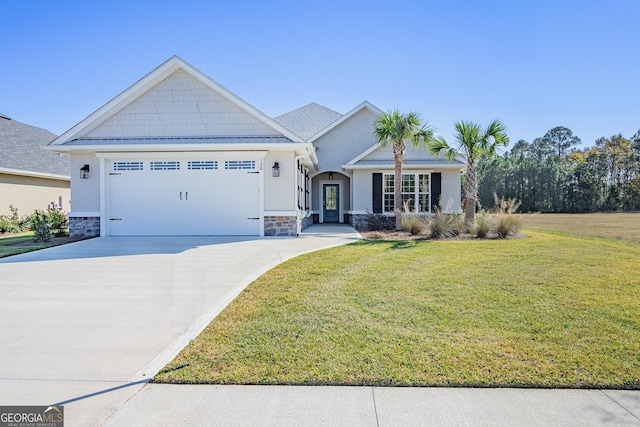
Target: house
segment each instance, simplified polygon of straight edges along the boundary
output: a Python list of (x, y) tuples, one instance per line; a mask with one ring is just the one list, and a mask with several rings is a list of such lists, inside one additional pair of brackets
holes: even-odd
[(64, 209), (69, 209), (70, 192), (69, 157), (42, 149), (50, 142), (56, 138), (54, 134), (44, 129), (25, 124), (12, 119), (5, 115), (0, 114), (0, 215), (10, 215), (10, 204), (22, 215), (31, 213), (36, 209), (43, 210), (50, 206), (60, 207)]
[[(362, 224), (368, 213), (378, 212), (392, 215), (394, 162), (390, 147), (379, 147), (373, 136), (373, 124), (381, 111), (366, 101), (344, 115), (316, 104), (311, 104), (275, 118), (268, 116), (175, 55), (52, 142), (48, 148), (71, 157), (73, 206), (69, 214), (71, 235), (219, 235), (294, 236), (314, 222)], [(431, 213), (440, 200), (447, 210), (459, 209), (461, 162), (432, 157), (423, 149), (407, 149), (403, 198), (410, 199), (415, 211)]]

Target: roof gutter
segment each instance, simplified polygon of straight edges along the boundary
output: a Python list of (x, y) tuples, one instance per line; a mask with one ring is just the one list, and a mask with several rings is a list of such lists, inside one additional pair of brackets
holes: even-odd
[(210, 151), (214, 152), (219, 151), (245, 151), (266, 150), (285, 151), (292, 150), (298, 153), (308, 153), (313, 150), (313, 144), (304, 142), (297, 142), (293, 143), (226, 143), (176, 144), (111, 144), (107, 145), (103, 144), (83, 145), (51, 145), (44, 147), (46, 150), (61, 153), (86, 153), (109, 152), (157, 152)]
[[(435, 163), (433, 164), (413, 165), (409, 165), (403, 164), (402, 169), (405, 170), (430, 170), (434, 169), (445, 170), (462, 170), (466, 168), (466, 165), (462, 164), (439, 164)], [(359, 165), (355, 164), (353, 165), (342, 165), (341, 167), (346, 170), (365, 169), (385, 169), (392, 170), (396, 167), (392, 164), (370, 165)]]
[(7, 168), (0, 168), (0, 174), (4, 174), (24, 176), (56, 180), (65, 181), (70, 181), (70, 177), (65, 175), (52, 174), (48, 173), (31, 171), (20, 170)]

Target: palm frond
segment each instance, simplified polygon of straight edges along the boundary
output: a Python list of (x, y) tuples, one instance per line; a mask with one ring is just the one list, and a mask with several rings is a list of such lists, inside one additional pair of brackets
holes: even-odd
[(506, 127), (499, 119), (494, 119), (486, 127), (482, 140), (482, 144), (483, 153), (491, 156), (495, 155), (500, 147), (507, 146), (509, 142), (509, 139), (506, 133)]
[(430, 153), (434, 155), (443, 155), (445, 159), (449, 160), (453, 160), (460, 154), (454, 147), (450, 146), (446, 140), (442, 136), (438, 136), (431, 139), (431, 141), (427, 144), (427, 148)]

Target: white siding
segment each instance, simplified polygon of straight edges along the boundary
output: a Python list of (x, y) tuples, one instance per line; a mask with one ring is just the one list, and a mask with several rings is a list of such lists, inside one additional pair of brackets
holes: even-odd
[[(100, 210), (100, 182), (101, 172), (100, 168), (101, 162), (94, 154), (72, 154), (70, 157), (71, 189), (71, 213), (85, 213), (92, 212), (97, 214)], [(80, 169), (86, 164), (90, 165), (89, 179), (79, 179)]]
[(461, 197), (460, 193), (461, 179), (461, 173), (458, 171), (442, 171), (442, 190), (441, 194), (442, 200), (442, 210), (444, 213), (459, 212), (461, 211), (460, 205)]
[(275, 130), (260, 121), (182, 70), (178, 70), (110, 118), (87, 134), (86, 137), (147, 137), (151, 136), (162, 137), (189, 136), (240, 136), (279, 135)]
[[(406, 150), (406, 155), (405, 160), (418, 160), (434, 159), (435, 157), (429, 153), (423, 145), (417, 148), (407, 143), (405, 144)], [(388, 145), (379, 147), (362, 159), (363, 161), (368, 160), (394, 160), (392, 145), (388, 143)]]
[(341, 171), (341, 166), (345, 164), (370, 147), (376, 142), (373, 136), (374, 124), (377, 117), (374, 113), (367, 109), (363, 109), (315, 141), (314, 145), (318, 147), (317, 154), (320, 166), (322, 171)]
[(353, 170), (352, 185), (354, 190), (352, 196), (353, 203), (352, 210), (356, 213), (364, 213), (368, 209), (371, 213), (373, 208), (372, 203), (372, 195), (373, 191), (372, 182), (372, 173), (375, 171), (367, 170)]
[[(354, 189), (353, 196), (353, 211), (356, 213), (363, 213), (367, 210), (372, 211), (372, 173), (378, 172), (389, 173), (393, 173), (393, 169), (383, 171), (379, 170), (355, 170), (353, 174), (352, 183)], [(439, 171), (442, 173), (441, 194), (444, 213), (460, 212), (460, 194), (461, 176), (459, 171)], [(414, 170), (404, 172), (417, 173), (421, 171)], [(432, 172), (439, 172), (437, 169)]]
[[(292, 212), (297, 208), (295, 200), (296, 193), (295, 182), (295, 176), (296, 170), (294, 162), (295, 155), (293, 151), (280, 152), (270, 151), (266, 157), (264, 162), (265, 190), (265, 215), (270, 215), (269, 211), (283, 211)], [(272, 177), (272, 169), (274, 162), (278, 162), (280, 169), (280, 177)]]

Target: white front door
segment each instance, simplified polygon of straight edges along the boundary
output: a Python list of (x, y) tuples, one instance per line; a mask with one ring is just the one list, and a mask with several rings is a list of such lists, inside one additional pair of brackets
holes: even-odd
[(260, 235), (260, 173), (258, 159), (218, 159), (213, 155), (209, 157), (196, 156), (192, 159), (182, 157), (175, 159), (164, 158), (159, 160), (139, 158), (108, 160), (107, 191), (108, 234), (113, 236), (134, 235)]

